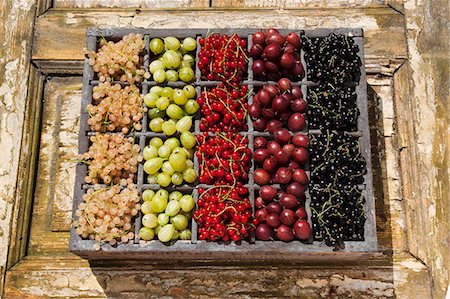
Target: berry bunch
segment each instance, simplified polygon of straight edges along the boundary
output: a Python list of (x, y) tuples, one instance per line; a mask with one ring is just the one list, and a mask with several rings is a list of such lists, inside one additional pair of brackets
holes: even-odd
[(127, 135), (132, 127), (137, 130), (142, 130), (141, 120), (145, 111), (142, 105), (143, 100), (138, 87), (131, 85), (123, 87), (119, 84), (112, 85), (109, 81), (107, 81), (93, 87), (93, 100), (92, 104), (87, 105), (87, 111), (89, 115), (88, 123), (92, 131), (106, 131), (115, 132), (119, 131)]
[(103, 38), (100, 41), (100, 48), (96, 53), (85, 49), (85, 52), (89, 59), (89, 63), (92, 67), (94, 72), (98, 74), (98, 78), (101, 82), (117, 80), (130, 83), (141, 82), (145, 76), (145, 78), (150, 78), (150, 74), (144, 70), (141, 56), (139, 55), (144, 49), (143, 35), (139, 34), (130, 33), (117, 42), (109, 41)]
[(260, 188), (259, 195), (255, 201), (256, 210), (253, 224), (256, 225), (256, 238), (265, 241), (276, 239), (287, 242), (293, 241), (295, 239), (304, 240), (308, 240), (311, 235), (311, 228), (307, 220), (307, 214), (304, 206), (305, 202), (305, 198), (304, 194), (298, 197), (288, 188), (286, 193), (284, 190), (277, 190), (274, 186), (266, 185)]
[(247, 52), (247, 40), (239, 37), (236, 33), (230, 36), (226, 35), (222, 35), (215, 33), (205, 38), (201, 37), (199, 41), (201, 48), (198, 55), (199, 60), (198, 65), (203, 78), (212, 81), (221, 81), (225, 83), (239, 83), (243, 81), (247, 74), (247, 65), (248, 61)]
[(355, 185), (364, 183), (364, 175), (366, 174), (365, 161), (360, 152), (358, 138), (350, 135), (343, 135), (327, 132), (327, 134), (315, 136), (311, 139), (311, 148), (313, 148), (310, 154), (310, 165), (312, 170), (311, 177), (311, 183), (323, 186), (332, 184), (339, 189), (342, 185), (346, 185), (350, 184)]
[[(364, 175), (366, 171), (366, 163), (360, 152), (358, 138), (344, 133), (342, 131), (357, 131), (359, 112), (357, 105), (357, 96), (355, 92), (355, 82), (359, 82), (361, 61), (358, 55), (359, 50), (353, 38), (343, 35), (331, 34), (325, 37), (311, 38), (301, 36), (304, 42), (305, 58), (308, 65), (309, 79), (319, 83), (317, 87), (311, 87), (308, 101), (310, 108), (308, 117), (311, 128), (321, 129), (323, 134), (311, 137), (310, 150), (310, 163), (311, 171), (310, 186), (312, 218), (314, 231), (316, 239), (325, 241), (328, 246), (334, 246), (336, 250), (343, 249), (345, 240), (364, 240), (364, 196), (357, 186), (364, 183)], [(330, 130), (337, 130), (330, 133)]]
[(124, 186), (128, 184), (132, 184), (136, 176), (138, 166), (136, 165), (142, 160), (142, 156), (139, 155), (140, 151), (139, 145), (134, 143), (133, 137), (126, 137), (122, 134), (105, 134), (97, 133), (89, 138), (92, 144), (86, 153), (78, 155), (78, 159), (88, 164), (88, 174), (84, 179), (86, 183), (91, 184), (103, 183), (108, 184), (112, 183), (117, 184), (119, 183)]
[(308, 67), (308, 79), (314, 81), (325, 83), (330, 83), (336, 86), (351, 81), (358, 82), (361, 74), (360, 69), (361, 61), (358, 55), (359, 47), (354, 44), (354, 39), (345, 35), (337, 35), (332, 33), (325, 37), (308, 38), (306, 35), (302, 35), (303, 46), (305, 53), (305, 57)]
[[(279, 129), (275, 134), (275, 140), (268, 141), (264, 136), (255, 138), (255, 147), (254, 158), (258, 167), (254, 173), (255, 183), (261, 186), (259, 193), (255, 203), (256, 208), (254, 224), (257, 225), (256, 232), (257, 239), (267, 241), (275, 238), (287, 242), (297, 239), (302, 240), (308, 240), (311, 234), (311, 228), (306, 219), (307, 217), (304, 207), (305, 199), (305, 192), (308, 182), (308, 177), (304, 169), (304, 165), (308, 160), (308, 152), (309, 140), (306, 135), (298, 134), (291, 138), (289, 132), (285, 129)], [(268, 184), (275, 183), (281, 184), (281, 191)]]
[(348, 185), (343, 185), (338, 188), (334, 188), (330, 186), (321, 187), (316, 185), (312, 187), (310, 191), (311, 199), (312, 218), (315, 237), (316, 239), (325, 241), (326, 245), (335, 247), (341, 249), (345, 248), (343, 241), (364, 241), (364, 225), (365, 221), (364, 210), (365, 199), (361, 191), (356, 186)]
[(311, 204), (313, 225), (316, 239), (325, 241), (328, 246), (334, 246), (338, 249), (344, 249), (343, 241), (350, 240), (361, 241), (364, 237), (364, 208), (365, 198), (357, 186), (365, 181), (363, 176), (366, 172), (365, 161), (361, 156), (357, 137), (341, 134), (327, 132), (326, 135), (314, 136), (311, 140), (311, 155), (310, 162), (312, 171), (311, 176)]
[(277, 86), (269, 84), (265, 86), (257, 92), (253, 98), (253, 102), (249, 108), (249, 115), (252, 117), (255, 130), (260, 131), (268, 131), (273, 134), (276, 129), (283, 127), (287, 127), (292, 131), (301, 131), (305, 126), (305, 114), (308, 106), (307, 102), (303, 100), (303, 94), (299, 86), (292, 85), (291, 81), (287, 78), (283, 78), (278, 81)]
[(356, 103), (357, 97), (355, 90), (355, 86), (343, 87), (334, 87), (329, 84), (314, 87), (310, 87), (308, 98), (309, 107), (310, 107), (308, 117), (310, 128), (324, 130), (329, 129), (343, 131), (356, 131), (358, 122), (359, 110)]
[[(271, 183), (276, 183), (286, 185), (290, 185), (286, 188), (291, 188), (291, 182), (294, 188), (298, 190), (298, 197), (302, 194), (308, 182), (308, 178), (304, 169), (305, 165), (308, 161), (308, 146), (309, 140), (307, 136), (300, 133), (291, 138), (286, 129), (281, 129), (275, 132), (275, 140), (268, 140), (263, 137), (255, 137), (255, 144), (254, 159), (258, 167), (254, 173), (254, 179), (257, 184), (261, 186)], [(279, 133), (284, 132), (284, 134)]]
[(250, 202), (248, 196), (248, 188), (244, 187), (240, 181), (234, 185), (236, 186), (216, 185), (209, 189), (199, 188), (199, 198), (197, 202), (198, 207), (193, 216), (194, 220), (199, 224), (199, 240), (218, 241), (220, 240), (225, 242), (232, 241), (239, 241), (248, 238), (250, 233), (253, 229), (252, 224), (252, 211)]
[[(140, 198), (135, 184), (129, 184), (122, 191), (119, 185), (115, 185), (108, 188), (100, 188), (96, 187), (88, 189), (83, 196), (83, 202), (78, 207), (75, 214), (78, 218), (73, 222), (76, 229), (76, 233), (82, 237), (99, 242), (109, 242), (109, 244), (114, 245), (119, 241), (126, 242), (134, 238), (132, 219), (138, 212), (140, 208)], [(96, 248), (99, 249), (99, 244), (95, 244)]]
[(256, 79), (276, 81), (283, 77), (296, 81), (302, 79), (304, 76), (304, 69), (300, 59), (300, 50), (302, 43), (299, 35), (295, 32), (291, 32), (284, 37), (277, 29), (270, 28), (264, 32), (262, 31), (255, 32), (252, 36), (253, 45), (250, 49), (250, 54), (254, 61), (252, 67), (253, 73)]
[(219, 183), (217, 184), (235, 186), (237, 182), (246, 182), (248, 178), (248, 174), (251, 164), (251, 151), (248, 145), (248, 137), (238, 134), (234, 134), (230, 132), (224, 134), (220, 134), (213, 136), (208, 136), (208, 134), (202, 134), (197, 136), (197, 140), (199, 144), (197, 147), (196, 155), (199, 160), (200, 166), (200, 172), (199, 179), (200, 183), (208, 184)]
[(226, 86), (222, 83), (215, 87), (210, 89), (205, 89), (200, 95), (197, 101), (201, 108), (201, 115), (200, 130), (204, 132), (212, 132), (216, 133), (223, 132), (232, 132), (247, 131), (247, 111), (248, 105), (247, 100), (248, 86), (244, 85), (239, 87), (240, 88), (230, 85)]

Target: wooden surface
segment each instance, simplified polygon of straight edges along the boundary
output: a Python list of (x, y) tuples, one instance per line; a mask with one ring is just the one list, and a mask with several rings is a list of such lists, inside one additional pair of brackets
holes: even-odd
[(171, 9), (178, 8), (176, 9), (189, 8), (189, 9), (196, 8), (204, 8), (209, 7), (209, 0), (105, 0), (54, 0), (54, 8), (134, 8)]
[(134, 8), (193, 8), (200, 7), (205, 8), (209, 7), (232, 8), (240, 8), (244, 7), (249, 8), (314, 8), (334, 7), (338, 8), (357, 7), (377, 7), (386, 6), (388, 1), (368, 0), (355, 1), (349, 0), (332, 0), (328, 1), (318, 0), (256, 0), (213, 0), (211, 1), (199, 0), (115, 0), (55, 0), (55, 8), (111, 8), (118, 7), (125, 8), (127, 7)]
[(410, 252), (422, 260), (429, 266), (432, 280), (433, 295), (437, 298), (444, 298), (449, 286), (450, 276), (450, 134), (449, 130), (450, 52), (448, 20), (449, 12), (449, 2), (440, 0), (431, 2), (425, 1), (416, 6), (414, 1), (407, 0), (405, 4), (406, 25), (409, 50), (409, 59), (394, 76), (398, 134), (398, 146), (400, 150), (401, 168), (408, 240)]
[(19, 169), (19, 157), (26, 106), (28, 77), (30, 62), (29, 57), (31, 45), (32, 29), (35, 9), (34, 0), (2, 0), (0, 4), (0, 119), (0, 146), (1, 150), (0, 161), (0, 293), (3, 287), (3, 281), (6, 268), (9, 245), (19, 243), (19, 239), (10, 240), (10, 235), (16, 236), (15, 229), (19, 226), (16, 219), (11, 216), (16, 213), (23, 196), (22, 192), (16, 192), (17, 180)]
[(356, 1), (346, 0), (330, 0), (328, 1), (308, 0), (243, 0), (212, 0), (211, 7), (218, 7), (222, 8), (227, 7), (243, 7), (260, 8), (264, 7), (283, 8), (311, 8), (316, 7), (325, 8), (334, 7), (338, 8), (349, 7), (378, 7), (385, 6), (385, 1), (371, 0)]
[[(21, 156), (16, 144), (20, 143), (22, 128), (27, 122), (19, 121), (24, 115), (28, 58), (29, 53), (38, 69), (30, 82), (44, 88), (42, 130), (40, 138), (39, 160), (28, 251), (22, 261), (23, 239), (27, 233), (27, 208), (32, 203), (22, 200), (25, 195), (20, 192), (0, 200), (0, 238), (4, 247), (5, 230), (13, 229), (13, 249), (21, 249), (10, 254), (12, 268), (7, 272), (5, 298), (78, 297), (142, 298), (142, 294), (152, 297), (235, 297), (252, 296), (327, 298), (346, 297), (361, 298), (431, 298), (429, 274), (439, 283), (432, 285), (440, 290), (446, 278), (438, 278), (438, 266), (448, 262), (438, 254), (444, 252), (447, 228), (439, 195), (416, 192), (420, 185), (425, 191), (429, 185), (421, 183), (414, 171), (432, 171), (421, 146), (415, 147), (414, 129), (425, 135), (433, 120), (432, 114), (420, 115), (435, 104), (420, 99), (432, 99), (423, 83), (411, 90), (411, 70), (423, 67), (420, 63), (395, 72), (408, 56), (407, 43), (416, 43), (417, 29), (410, 19), (406, 25), (400, 0), (387, 1), (379, 4), (374, 1), (265, 1), (212, 1), (211, 5), (222, 6), (223, 10), (199, 10), (185, 7), (183, 3), (203, 5), (201, 1), (172, 1), (168, 10), (161, 9), (156, 1), (139, 1), (152, 7), (104, 9), (114, 1), (101, 1), (103, 7), (88, 9), (89, 4), (98, 7), (99, 1), (56, 0), (57, 9), (47, 10), (44, 4), (37, 11), (42, 14), (35, 22), (32, 54), (27, 39), (31, 29), (31, 16), (34, 1), (20, 0), (3, 4), (1, 18), (8, 20), (9, 36), (0, 30), (0, 38), (6, 37), (7, 58), (0, 59), (0, 66), (11, 73), (0, 72), (0, 118), (1, 146), (12, 153), (2, 157), (12, 171), (0, 174), (7, 196), (14, 194), (14, 186), (26, 186), (25, 176), (27, 164), (23, 150), (29, 147), (33, 129), (24, 129)], [(373, 159), (377, 182), (377, 228), (381, 251), (352, 262), (341, 262), (337, 268), (335, 261), (321, 262), (313, 258), (303, 263), (254, 264), (208, 263), (160, 263), (128, 261), (124, 264), (107, 262), (89, 264), (68, 252), (68, 218), (71, 206), (70, 185), (73, 180), (73, 167), (67, 160), (76, 145), (73, 140), (77, 127), (81, 82), (80, 72), (85, 31), (88, 26), (108, 27), (187, 28), (191, 26), (204, 28), (223, 27), (276, 27), (295, 28), (362, 27), (365, 31), (366, 68), (371, 89), (371, 134), (374, 139)], [(405, 253), (409, 248), (435, 269), (431, 274), (421, 261)], [(438, 216), (425, 219), (433, 201), (440, 203), (436, 207)], [(433, 163), (443, 165), (446, 160), (438, 159), (440, 151), (434, 150)], [(399, 160), (405, 165), (414, 163), (425, 167), (399, 169)], [(38, 89), (30, 92), (30, 98), (40, 100)], [(226, 7), (232, 5), (260, 6), (249, 9)], [(439, 138), (443, 140), (443, 122), (439, 122)], [(438, 104), (438, 119), (443, 119), (442, 104)], [(24, 160), (18, 177), (17, 172), (19, 156)], [(429, 230), (434, 241), (425, 247)], [(418, 6), (408, 1), (406, 12)], [(423, 63), (413, 52), (409, 59)], [(396, 117), (401, 116), (401, 128), (397, 129)], [(4, 131), (4, 119), (13, 120)], [(27, 120), (36, 117), (36, 113), (26, 113)], [(293, 7), (266, 12), (272, 7), (289, 7)], [(412, 122), (422, 123), (418, 128), (411, 128)], [(421, 83), (419, 71), (413, 79)], [(6, 258), (6, 253), (0, 249), (0, 258)], [(408, 41), (404, 26), (410, 28)], [(426, 198), (422, 208), (419, 196)], [(134, 1), (121, 1), (124, 6)], [(440, 143), (432, 142), (437, 150)], [(63, 75), (78, 75), (74, 77), (60, 77)], [(39, 76), (40, 72), (50, 76)], [(15, 107), (8, 110), (12, 102)], [(415, 102), (408, 101), (415, 96)], [(402, 192), (402, 182), (406, 196)]]
[(81, 94), (81, 78), (55, 78), (48, 81), (45, 86), (41, 130), (39, 159), (35, 185), (34, 203), (30, 237), (29, 255), (40, 254), (48, 254), (57, 251), (64, 253), (67, 249), (67, 241), (71, 220), (72, 205), (75, 171), (75, 164), (71, 161), (77, 153)]
[(395, 298), (394, 290), (401, 291), (399, 298), (430, 298), (427, 268), (406, 255), (394, 261), (392, 265), (368, 268), (364, 266), (340, 267), (275, 267), (243, 265), (221, 265), (216, 267), (200, 265), (188, 266), (181, 264), (174, 266), (157, 266), (129, 263), (125, 266), (117, 265), (102, 266), (88, 263), (84, 261), (61, 258), (57, 261), (42, 258), (23, 261), (8, 272), (6, 298), (37, 298), (45, 295), (49, 297), (116, 298), (161, 298), (165, 296), (169, 298), (337, 298)]

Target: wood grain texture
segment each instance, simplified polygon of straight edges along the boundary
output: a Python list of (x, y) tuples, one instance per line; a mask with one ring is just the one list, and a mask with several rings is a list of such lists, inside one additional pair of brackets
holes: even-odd
[(34, 0), (8, 0), (0, 2), (0, 109), (0, 148), (2, 149), (0, 157), (0, 294), (3, 287), (3, 280), (6, 267), (8, 251), (10, 243), (11, 228), (16, 226), (17, 220), (12, 218), (15, 202), (22, 200), (22, 194), (16, 194), (17, 176), (18, 172), (20, 148), (26, 104), (28, 77), (30, 63), (29, 59), (35, 4)]
[(380, 7), (386, 5), (385, 1), (371, 0), (330, 0), (326, 1), (322, 0), (261, 0), (263, 1), (255, 0), (212, 0), (212, 7), (229, 8), (243, 7), (250, 8), (309, 8), (313, 7), (328, 8), (332, 7), (337, 8), (360, 7)]
[[(328, 1), (320, 0), (264, 0), (260, 1), (256, 0), (211, 0), (211, 7), (230, 8), (312, 8), (316, 7), (325, 8), (334, 7), (338, 8), (359, 7), (379, 7), (386, 6), (389, 1), (371, 0), (332, 0)], [(123, 8), (162, 8), (166, 9), (179, 8), (204, 8), (209, 7), (209, 1), (201, 0), (172, 0), (168, 1), (164, 0), (55, 0), (54, 8), (114, 8), (118, 7)]]
[(36, 177), (33, 212), (31, 227), (29, 254), (45, 254), (57, 248), (67, 248), (67, 242), (61, 240), (68, 237), (67, 231), (69, 230), (71, 222), (72, 201), (75, 175), (75, 164), (72, 160), (77, 153), (81, 94), (81, 78), (77, 77), (51, 78), (46, 84), (44, 90), (39, 159)]
[(54, 1), (54, 8), (142, 8), (163, 9), (186, 8), (205, 8), (209, 7), (209, 0), (58, 0)]
[[(304, 28), (359, 27), (364, 28), (367, 72), (372, 73), (376, 71), (392, 74), (407, 56), (404, 29), (404, 20), (402, 15), (389, 8), (372, 8), (370, 9), (347, 9), (343, 11), (338, 11), (330, 9), (314, 10), (314, 13), (306, 10), (292, 10), (280, 11), (275, 14), (267, 14), (264, 10), (236, 11), (215, 11), (179, 12), (143, 11), (137, 15), (134, 10), (125, 10), (117, 12), (91, 11), (73, 11), (69, 12), (53, 11), (36, 20), (36, 31), (32, 56), (34, 60), (83, 60), (83, 54), (82, 49), (85, 45), (85, 31), (87, 27), (98, 27), (102, 28), (113, 27), (174, 28), (237, 28), (241, 27), (258, 28), (266, 28), (270, 27), (300, 29)], [(54, 36), (60, 37), (55, 40)], [(218, 13), (221, 17), (217, 18)]]
[(33, 202), (35, 173), (39, 148), (40, 126), (35, 124), (39, 124), (41, 118), (42, 98), (42, 91), (44, 84), (45, 77), (41, 75), (35, 67), (31, 65), (31, 68), (28, 86), (27, 108), (25, 113), (25, 117), (19, 162), (18, 182), (17, 183), (16, 200), (13, 212), (13, 224), (11, 230), (11, 239), (7, 266), (10, 267), (16, 263), (26, 255), (26, 249), (28, 245), (28, 239), (29, 227)]
[(395, 75), (395, 97), (398, 120), (402, 180), (407, 219), (408, 237), (411, 253), (421, 259), (429, 266), (432, 279), (433, 295), (437, 298), (444, 298), (450, 281), (450, 145), (449, 122), (450, 58), (449, 31), (448, 27), (449, 1), (438, 1), (428, 2), (404, 1), (409, 60)]
[[(55, 297), (112, 298), (160, 298), (166, 296), (170, 298), (251, 298), (373, 298), (407, 298), (412, 294), (424, 299), (430, 298), (427, 268), (407, 255), (397, 258), (391, 267), (330, 267), (326, 268), (304, 267), (258, 267), (246, 265), (239, 266), (223, 265), (217, 267), (197, 265), (193, 266), (179, 265), (158, 266), (130, 263), (126, 266), (119, 265), (106, 267), (75, 259), (63, 259), (49, 263), (49, 259), (31, 259), (25, 260), (8, 272), (7, 281), (9, 286), (6, 290), (6, 296), (33, 297), (45, 296), (51, 298)], [(394, 288), (400, 291), (394, 294)]]

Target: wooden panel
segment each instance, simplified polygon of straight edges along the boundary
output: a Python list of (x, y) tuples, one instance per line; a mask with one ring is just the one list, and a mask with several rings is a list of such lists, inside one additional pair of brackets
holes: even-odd
[(367, 7), (382, 6), (386, 5), (385, 1), (371, 0), (333, 0), (329, 1), (319, 0), (261, 0), (263, 1), (255, 0), (212, 0), (212, 7), (229, 8), (233, 7), (270, 8), (305, 8), (316, 7), (325, 8), (334, 7), (338, 8), (355, 7)]
[(45, 77), (38, 72), (37, 68), (32, 65), (29, 78), (28, 87), (28, 96), (25, 114), (23, 136), (21, 142), (21, 146), (19, 168), (17, 188), (17, 198), (13, 213), (13, 224), (11, 228), (11, 243), (8, 256), (8, 267), (12, 266), (25, 256), (28, 243), (28, 236), (31, 213), (33, 203), (35, 172), (37, 165), (37, 160), (39, 149), (40, 128), (39, 123), (41, 118), (42, 98)]
[(166, 296), (172, 298), (248, 298), (367, 298), (417, 298), (426, 299), (431, 298), (427, 268), (409, 256), (398, 257), (390, 267), (330, 267), (326, 268), (293, 266), (278, 266), (274, 267), (245, 265), (230, 265), (208, 266), (199, 264), (190, 266), (181, 264), (174, 265), (156, 266), (130, 262), (125, 265), (115, 265), (89, 264), (85, 261), (64, 259), (57, 260), (41, 259), (26, 259), (7, 273), (6, 298), (50, 297), (115, 298), (160, 298)]
[(117, 7), (122, 8), (149, 8), (156, 9), (161, 8), (165, 9), (184, 8), (204, 8), (209, 7), (209, 0), (55, 0), (54, 3), (55, 3), (54, 7), (59, 8), (113, 8)]
[(21, 230), (21, 225), (17, 225), (16, 209), (24, 199), (22, 192), (16, 190), (19, 170), (20, 149), (27, 101), (27, 88), (30, 65), (29, 61), (35, 11), (35, 0), (2, 0), (0, 4), (0, 135), (0, 146), (1, 150), (0, 159), (0, 294), (2, 293), (4, 276), (10, 244), (14, 244), (16, 250), (20, 245), (20, 240), (15, 239), (11, 241), (10, 236), (20, 235), (20, 232), (12, 231), (16, 226)]
[(403, 16), (389, 8), (373, 8), (364, 10), (354, 9), (336, 10), (328, 9), (316, 10), (312, 12), (307, 10), (289, 10), (281, 11), (275, 14), (260, 10), (242, 11), (211, 11), (183, 12), (143, 11), (137, 15), (134, 10), (125, 10), (117, 12), (89, 11), (73, 11), (65, 13), (61, 11), (54, 11), (36, 20), (35, 41), (33, 49), (33, 60), (80, 60), (84, 58), (82, 49), (85, 45), (85, 31), (88, 26), (101, 27), (118, 27), (169, 28), (237, 28), (241, 27), (258, 28), (266, 28), (270, 27), (299, 29), (303, 28), (360, 27), (365, 30), (365, 38), (366, 68), (368, 73), (381, 72), (392, 74), (395, 70), (407, 56)]
[(36, 179), (33, 214), (31, 230), (29, 254), (38, 254), (51, 251), (54, 246), (67, 246), (66, 242), (59, 241), (65, 238), (70, 227), (75, 169), (75, 164), (71, 160), (77, 154), (81, 88), (81, 79), (76, 77), (54, 78), (46, 82), (44, 93), (42, 125), (38, 169)]

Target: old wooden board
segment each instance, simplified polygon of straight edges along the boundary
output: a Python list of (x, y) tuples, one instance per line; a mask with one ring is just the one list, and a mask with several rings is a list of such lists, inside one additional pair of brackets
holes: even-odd
[[(364, 9), (348, 9), (344, 11), (330, 9), (316, 10), (312, 13), (306, 10), (287, 10), (279, 11), (275, 14), (262, 10), (186, 11), (153, 11), (143, 10), (138, 13), (134, 10), (128, 10), (124, 9), (116, 12), (83, 10), (59, 11), (61, 10), (50, 11), (36, 20), (36, 26), (32, 56), (36, 63), (40, 61), (63, 60), (80, 60), (80, 71), (82, 67), (81, 61), (84, 57), (82, 49), (85, 45), (85, 32), (87, 27), (97, 27), (102, 28), (115, 27), (170, 28), (237, 28), (241, 27), (254, 28), (265, 28), (270, 27), (300, 29), (329, 28), (363, 28), (365, 39), (365, 52), (367, 73), (379, 72), (392, 74), (397, 67), (403, 62), (407, 55), (404, 31), (404, 20), (402, 15), (389, 8), (368, 8)], [(217, 13), (222, 17), (217, 19)]]
[(125, 8), (141, 8), (164, 9), (200, 8), (204, 8), (209, 7), (209, 0), (124, 0), (106, 0), (108, 1), (100, 0), (55, 0), (54, 3), (54, 7), (59, 8), (94, 8), (98, 7), (105, 8), (114, 8), (118, 7)]
[(261, 1), (257, 0), (211, 0), (211, 7), (224, 8), (232, 7), (234, 8), (238, 7), (257, 8), (300, 8), (298, 7), (312, 8), (320, 6), (322, 8), (328, 8), (332, 7), (335, 8), (358, 7), (381, 7), (386, 5), (385, 1), (372, 0), (358, 1), (339, 0), (329, 1), (313, 1), (291, 0), (265, 0)]
[(358, 1), (340, 0), (328, 1), (312, 0), (308, 1), (296, 0), (266, 0), (262, 1), (254, 0), (215, 0), (211, 1), (199, 0), (171, 0), (169, 1), (163, 0), (91, 0), (54, 0), (54, 7), (59, 8), (113, 8), (117, 7), (128, 8), (149, 8), (156, 9), (161, 8), (165, 9), (170, 8), (177, 8), (181, 9), (185, 8), (208, 7), (233, 8), (298, 8), (317, 8), (318, 6), (327, 8), (331, 7), (336, 8), (361, 7), (379, 7), (386, 6), (388, 1), (370, 0)]
[(28, 254), (46, 254), (57, 251), (63, 252), (67, 250), (67, 244), (65, 240), (71, 223), (72, 199), (71, 199), (75, 176), (75, 165), (71, 160), (77, 152), (79, 120), (81, 89), (81, 80), (77, 78), (56, 78), (48, 81), (45, 86), (44, 94), (39, 156), (34, 197), (34, 205), (32, 215), (31, 229)]
[[(0, 147), (2, 148), (0, 158), (0, 293), (3, 287), (4, 274), (7, 267), (7, 260), (10, 243), (15, 250), (11, 255), (11, 259), (17, 259), (15, 252), (22, 252), (22, 238), (23, 234), (22, 225), (17, 218), (11, 217), (19, 211), (25, 196), (21, 191), (17, 192), (15, 188), (24, 186), (17, 183), (17, 178), (24, 172), (19, 172), (20, 158), (20, 146), (26, 149), (30, 140), (21, 136), (22, 131), (30, 133), (33, 129), (28, 126), (24, 129), (27, 94), (28, 77), (30, 66), (29, 58), (31, 46), (33, 23), (36, 8), (34, 0), (15, 1), (7, 0), (0, 2), (0, 120)], [(27, 180), (24, 175), (22, 182)], [(13, 236), (12, 242), (9, 236)]]
[(366, 267), (355, 266), (349, 267), (320, 267), (276, 266), (270, 267), (245, 264), (237, 265), (222, 265), (214, 266), (198, 264), (189, 266), (183, 264), (160, 266), (133, 263), (104, 266), (100, 264), (89, 264), (85, 261), (68, 259), (50, 260), (45, 258), (25, 260), (8, 272), (7, 279), (7, 288), (5, 294), (7, 298), (32, 298), (44, 296), (48, 297), (119, 298), (126, 294), (127, 298), (150, 298), (160, 298), (166, 296), (173, 298), (202, 297), (227, 298), (237, 298), (242, 296), (284, 298), (393, 298), (397, 295), (403, 298), (430, 298), (428, 275), (426, 267), (406, 255), (395, 260), (393, 265)]

